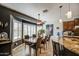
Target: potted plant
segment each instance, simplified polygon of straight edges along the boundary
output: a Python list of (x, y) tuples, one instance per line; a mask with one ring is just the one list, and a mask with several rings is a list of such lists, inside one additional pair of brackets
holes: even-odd
[(42, 35), (46, 32), (45, 31), (44, 29), (40, 29), (38, 32), (38, 36), (44, 36)]

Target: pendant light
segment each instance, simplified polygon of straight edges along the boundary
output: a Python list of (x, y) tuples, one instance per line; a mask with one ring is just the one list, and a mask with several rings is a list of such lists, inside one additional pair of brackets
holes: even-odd
[(41, 22), (40, 19), (40, 14), (38, 14), (37, 26), (38, 24), (39, 26)]
[(72, 11), (70, 9), (70, 4), (69, 2), (68, 7), (69, 9), (67, 13), (66, 14), (67, 18), (72, 18)]
[(59, 6), (60, 10), (60, 16), (59, 23), (62, 23), (61, 14), (61, 10), (62, 6), (63, 5)]

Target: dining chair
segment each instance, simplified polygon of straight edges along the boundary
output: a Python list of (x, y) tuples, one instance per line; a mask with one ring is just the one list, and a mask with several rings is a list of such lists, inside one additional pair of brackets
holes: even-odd
[(36, 34), (33, 34), (32, 37), (35, 38), (36, 38)]
[(25, 39), (29, 39), (29, 35), (25, 35)]
[(48, 37), (46, 35), (45, 37), (42, 41), (43, 46), (44, 44), (44, 49), (47, 49), (47, 41)]
[(42, 38), (43, 37), (39, 37), (38, 39), (37, 37), (36, 49), (36, 55), (38, 55), (38, 49), (40, 49), (40, 55), (41, 53), (42, 44), (41, 46)]

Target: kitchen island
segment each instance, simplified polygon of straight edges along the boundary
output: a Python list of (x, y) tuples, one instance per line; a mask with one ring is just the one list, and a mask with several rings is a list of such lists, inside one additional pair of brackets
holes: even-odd
[[(64, 37), (59, 39), (59, 41), (58, 42), (56, 42), (59, 45), (57, 46), (58, 47), (57, 50), (59, 50), (59, 54), (60, 56), (79, 56), (79, 36), (64, 36)], [(61, 48), (61, 47), (63, 47)], [(55, 41), (54, 41), (55, 42)], [(55, 43), (54, 44), (55, 44)]]
[[(65, 51), (66, 49), (71, 52), (71, 55), (79, 55), (79, 36), (64, 36), (63, 41), (63, 45), (65, 49), (64, 50), (67, 55), (67, 51)], [(68, 52), (68, 54), (69, 54), (69, 53)]]
[[(64, 55), (64, 56), (78, 56), (79, 55), (79, 36), (65, 36), (63, 37), (64, 38), (59, 40), (58, 44), (63, 46), (63, 49), (61, 53), (62, 53), (62, 55)], [(62, 40), (63, 40), (63, 41)]]

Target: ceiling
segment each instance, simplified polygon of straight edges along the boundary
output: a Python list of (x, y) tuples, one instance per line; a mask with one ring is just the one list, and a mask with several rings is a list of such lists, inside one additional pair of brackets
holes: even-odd
[[(66, 3), (60, 4), (62, 3), (2, 3), (2, 5), (3, 5), (10, 8), (18, 11), (25, 14), (38, 19), (38, 15), (40, 12), (41, 17), (40, 15), (40, 19), (44, 20), (42, 19), (44, 19), (49, 22), (49, 18), (50, 20), (50, 22), (53, 21), (57, 20), (59, 17), (59, 6), (62, 5), (63, 6), (61, 12), (62, 10), (62, 19), (64, 20), (68, 20), (65, 15), (67, 13), (68, 9), (68, 4)], [(79, 17), (79, 4), (77, 3), (74, 3), (70, 4), (70, 7), (73, 13), (73, 18)], [(45, 10), (46, 9), (49, 11), (45, 13), (43, 13), (43, 10)], [(54, 20), (52, 20), (52, 19), (53, 19)]]

